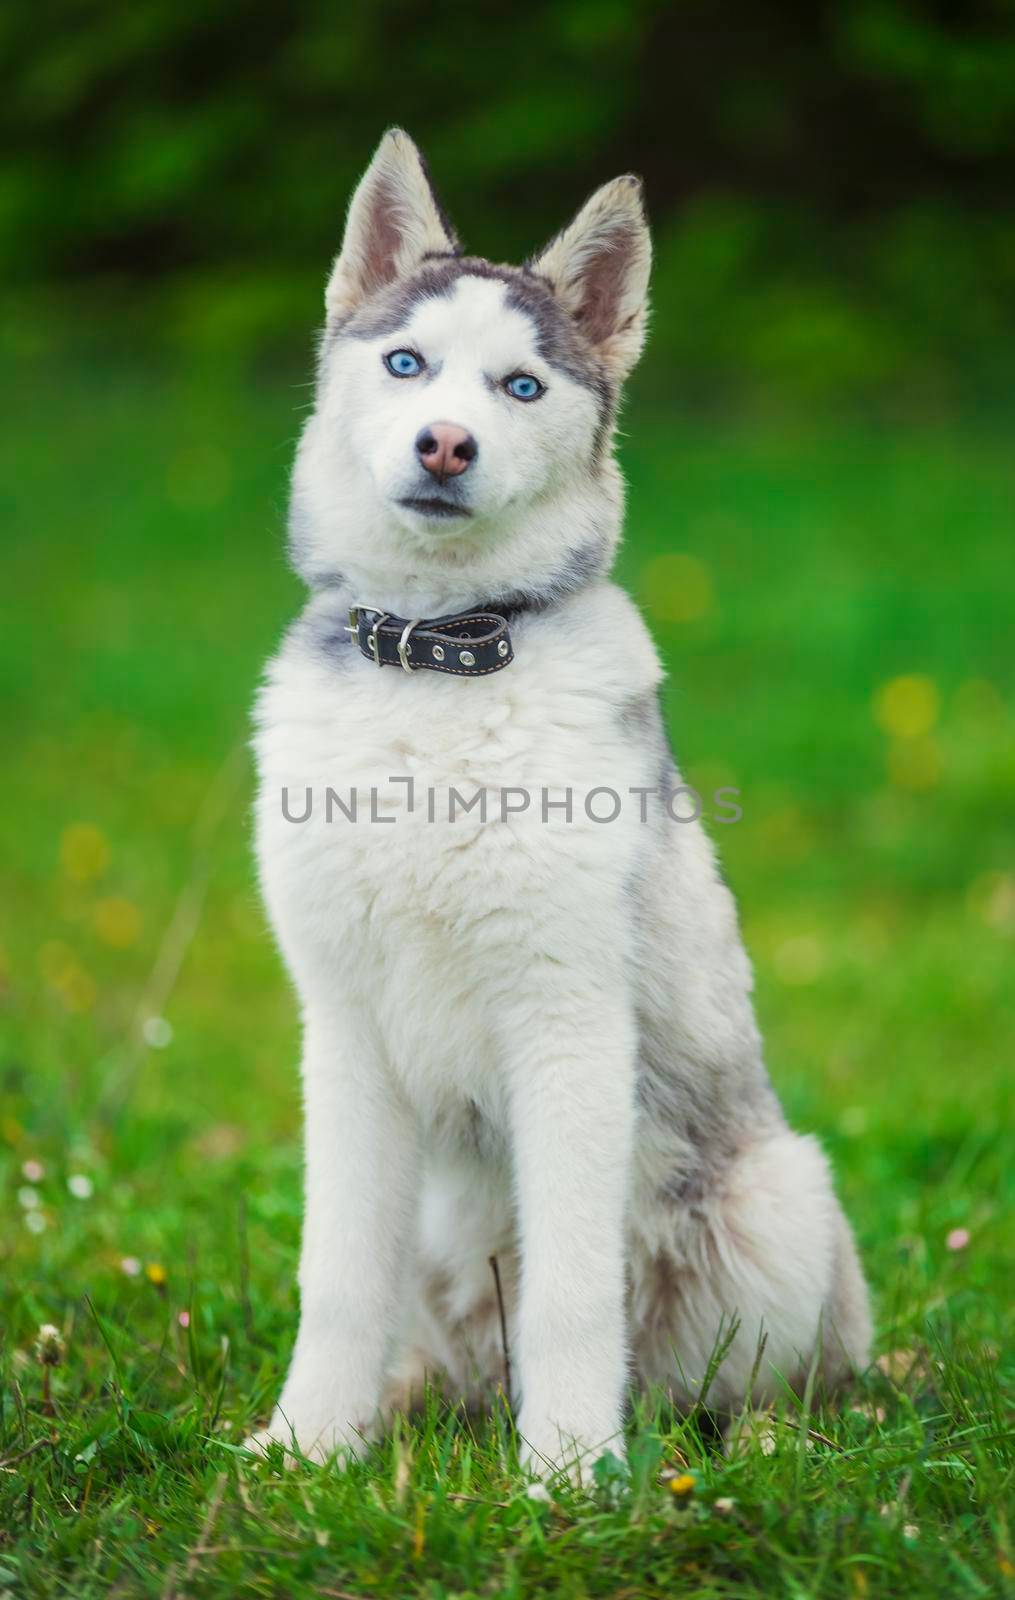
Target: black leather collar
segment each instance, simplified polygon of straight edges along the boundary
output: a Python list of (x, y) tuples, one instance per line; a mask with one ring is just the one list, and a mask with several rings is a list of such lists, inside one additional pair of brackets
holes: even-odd
[(485, 676), (509, 666), (514, 657), (507, 616), (496, 610), (478, 610), (446, 615), (431, 619), (407, 619), (369, 607), (352, 606), (346, 631), (365, 657), (378, 666), (401, 666), (408, 674), (422, 669), (465, 677)]

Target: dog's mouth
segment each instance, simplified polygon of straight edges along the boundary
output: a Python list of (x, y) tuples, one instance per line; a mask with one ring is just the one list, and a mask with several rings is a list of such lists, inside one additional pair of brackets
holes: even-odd
[(404, 508), (425, 517), (437, 519), (445, 519), (469, 517), (474, 513), (455, 498), (433, 495), (431, 496), (411, 496), (400, 499), (399, 504)]

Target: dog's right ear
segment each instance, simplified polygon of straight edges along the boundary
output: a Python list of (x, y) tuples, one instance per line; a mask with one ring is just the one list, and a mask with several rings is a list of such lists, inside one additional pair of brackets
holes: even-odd
[(593, 193), (574, 219), (528, 266), (530, 270), (546, 280), (565, 310), (569, 312), (617, 382), (623, 380), (634, 366), (645, 339), (648, 284), (651, 261), (651, 243), (643, 207), (640, 180), (629, 174), (607, 183)]
[(371, 163), (355, 191), (350, 204), (343, 243), (326, 290), (326, 306), (329, 319), (342, 319), (373, 293), (414, 270), (427, 255), (457, 254), (459, 244), (438, 203), (419, 149), (404, 131), (395, 127), (384, 134)]

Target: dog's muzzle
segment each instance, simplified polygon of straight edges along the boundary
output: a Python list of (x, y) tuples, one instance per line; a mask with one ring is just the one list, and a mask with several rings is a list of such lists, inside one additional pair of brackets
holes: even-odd
[(408, 673), (426, 670), (467, 677), (486, 675), (503, 669), (513, 661), (513, 649), (507, 619), (495, 611), (462, 612), (431, 619), (405, 619), (370, 607), (354, 606), (350, 610), (347, 632), (365, 657), (379, 666), (389, 665), (400, 666)]

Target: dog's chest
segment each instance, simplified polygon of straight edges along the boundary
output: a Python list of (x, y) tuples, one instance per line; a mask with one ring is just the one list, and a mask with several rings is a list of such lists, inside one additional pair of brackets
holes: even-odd
[[(301, 985), (329, 983), (378, 1021), (392, 1056), (410, 1062), (421, 1084), (455, 1085), (496, 1122), (496, 1090), (483, 1065), (497, 1055), (497, 1032), (509, 1026), (520, 973), (543, 953), (556, 961), (577, 927), (601, 926), (604, 943), (616, 941), (619, 909), (644, 832), (628, 787), (655, 782), (657, 753), (637, 739), (612, 698), (597, 690), (594, 666), (531, 649), (524, 661), (486, 680), (463, 682), (372, 668), (356, 659), (341, 673), (325, 672), (296, 652), (280, 657), (260, 705), (258, 839), (263, 886), (284, 952)], [(606, 790), (623, 798), (619, 816), (602, 822), (615, 804)]]
[(566, 879), (569, 856), (593, 850), (604, 863), (623, 857), (631, 829), (623, 813), (608, 824), (599, 820), (617, 806), (610, 796), (637, 782), (651, 754), (636, 747), (615, 708), (597, 696), (532, 672), (481, 683), (406, 680), (392, 668), (359, 671), (357, 662), (347, 680), (330, 684), (296, 670), (284, 674), (267, 701), (270, 714), (259, 740), (261, 836), (268, 856), (281, 855), (286, 877), (300, 880), (300, 893), (316, 905), (340, 896), (344, 925), (368, 921), (376, 899), (398, 904), (400, 918), (439, 918), (464, 927), (495, 905), (525, 897), (534, 875), (556, 861)]

